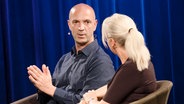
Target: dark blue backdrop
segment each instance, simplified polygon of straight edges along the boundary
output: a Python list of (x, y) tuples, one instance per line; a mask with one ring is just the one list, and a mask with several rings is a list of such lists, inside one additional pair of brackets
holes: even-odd
[[(97, 36), (99, 42), (101, 45), (101, 24), (105, 17), (109, 16), (116, 12), (126, 14), (133, 18), (139, 29), (143, 34), (146, 40), (146, 44), (150, 50), (152, 56), (152, 60), (155, 66), (156, 75), (158, 80), (164, 79), (173, 81), (174, 85), (169, 98), (169, 104), (181, 104), (183, 101), (184, 85), (183, 80), (184, 70), (183, 61), (184, 57), (183, 53), (184, 47), (183, 41), (184, 37), (183, 33), (184, 27), (184, 0), (0, 0), (0, 92), (0, 104), (7, 104), (36, 92), (36, 90), (28, 79), (26, 67), (32, 64), (40, 66), (44, 63), (48, 65), (53, 73), (53, 71), (56, 63), (62, 55), (70, 50), (74, 43), (71, 35), (68, 35), (69, 30), (67, 25), (68, 13), (70, 8), (77, 3), (83, 2), (89, 4), (95, 9), (98, 22), (98, 27), (95, 33)], [(104, 49), (111, 57), (114, 63), (116, 69), (119, 65), (119, 59), (108, 50), (104, 48)]]

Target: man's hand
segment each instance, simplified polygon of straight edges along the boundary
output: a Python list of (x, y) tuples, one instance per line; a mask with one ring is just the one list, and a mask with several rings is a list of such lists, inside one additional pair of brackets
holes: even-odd
[(52, 85), (52, 80), (50, 72), (48, 68), (44, 63), (42, 66), (42, 72), (36, 65), (32, 65), (27, 68), (29, 76), (30, 81), (34, 84), (35, 88), (36, 87), (41, 91), (51, 96), (53, 96), (55, 91), (56, 87)]

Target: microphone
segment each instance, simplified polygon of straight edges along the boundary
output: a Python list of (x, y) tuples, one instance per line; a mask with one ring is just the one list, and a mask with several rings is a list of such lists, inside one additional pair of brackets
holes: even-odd
[(68, 36), (69, 35), (72, 33), (68, 32)]

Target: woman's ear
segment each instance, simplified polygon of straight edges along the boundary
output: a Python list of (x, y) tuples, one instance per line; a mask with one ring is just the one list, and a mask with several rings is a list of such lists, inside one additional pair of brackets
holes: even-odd
[(110, 38), (109, 41), (111, 47), (116, 48), (116, 41), (112, 38)]

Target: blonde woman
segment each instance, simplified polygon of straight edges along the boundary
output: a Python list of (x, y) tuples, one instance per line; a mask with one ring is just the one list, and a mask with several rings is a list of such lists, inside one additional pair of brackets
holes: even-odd
[[(93, 90), (89, 91), (83, 95), (83, 100), (79, 103), (83, 104), (87, 103), (88, 104), (129, 104), (129, 103), (137, 100), (142, 98), (152, 92), (156, 90), (156, 79), (154, 71), (154, 67), (151, 61), (150, 57), (150, 53), (148, 49), (145, 44), (143, 35), (139, 32), (133, 20), (129, 17), (125, 15), (116, 13), (111, 16), (107, 18), (103, 21), (102, 28), (102, 39), (104, 46), (109, 47), (112, 52), (118, 56), (122, 64), (119, 67), (119, 68), (110, 83), (96, 90)], [(98, 98), (103, 98), (99, 101)]]

